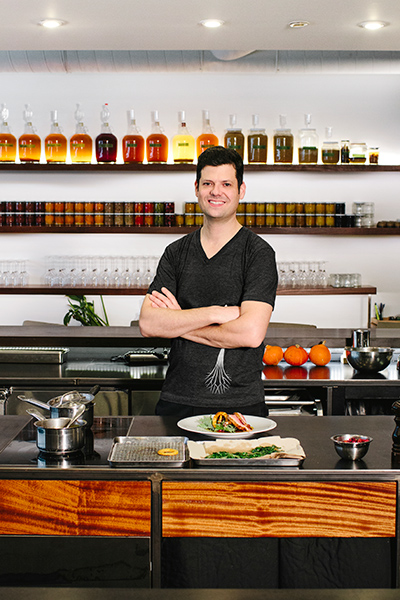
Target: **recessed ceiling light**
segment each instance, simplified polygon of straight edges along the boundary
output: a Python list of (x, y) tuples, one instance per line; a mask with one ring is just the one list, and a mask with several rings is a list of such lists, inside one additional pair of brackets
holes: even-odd
[(224, 23), (224, 21), (217, 19), (207, 19), (200, 21), (200, 24), (205, 27), (210, 28), (216, 28), (221, 27)]
[(38, 25), (51, 29), (53, 28), (57, 28), (67, 23), (66, 21), (58, 19), (42, 19), (42, 20), (38, 22)]
[(365, 21), (358, 24), (359, 27), (364, 28), (370, 30), (375, 30), (380, 29), (388, 25), (388, 23), (381, 21)]
[(309, 25), (310, 23), (307, 21), (293, 21), (289, 23), (289, 27), (294, 28), (303, 28)]

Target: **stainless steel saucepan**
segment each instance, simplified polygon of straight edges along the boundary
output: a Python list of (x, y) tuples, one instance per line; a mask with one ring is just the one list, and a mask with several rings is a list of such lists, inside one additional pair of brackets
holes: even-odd
[(62, 455), (76, 452), (83, 449), (85, 442), (85, 432), (86, 422), (83, 420), (78, 420), (70, 427), (66, 426), (70, 423), (70, 418), (50, 418), (39, 421), (35, 421), (37, 446), (40, 451), (45, 453)]

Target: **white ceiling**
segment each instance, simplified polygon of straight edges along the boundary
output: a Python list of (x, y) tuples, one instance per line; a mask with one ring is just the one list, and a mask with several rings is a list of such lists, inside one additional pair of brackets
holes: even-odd
[[(37, 50), (202, 50), (250, 52), (254, 50), (305, 50), (400, 51), (400, 0), (145, 0), (0, 0), (0, 51)], [(38, 26), (36, 22), (46, 17), (53, 17), (65, 20), (68, 24), (56, 30), (48, 30)], [(357, 27), (357, 23), (373, 19), (389, 22), (390, 26), (378, 31), (367, 31)], [(204, 18), (218, 18), (225, 21), (225, 26), (217, 30), (206, 29), (197, 23)], [(307, 20), (311, 24), (303, 29), (291, 29), (287, 24), (294, 20)]]

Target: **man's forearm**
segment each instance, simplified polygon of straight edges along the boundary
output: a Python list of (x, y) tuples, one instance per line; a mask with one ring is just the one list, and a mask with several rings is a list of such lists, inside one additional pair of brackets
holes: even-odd
[(208, 326), (191, 331), (181, 337), (197, 343), (219, 348), (257, 347), (264, 341), (273, 307), (267, 304), (252, 302), (248, 302), (243, 305), (243, 312), (238, 319), (219, 325)]
[(183, 310), (175, 310), (167, 308), (160, 308), (152, 307), (150, 301), (146, 299), (141, 312), (139, 323), (142, 335), (146, 337), (162, 337), (169, 338), (182, 337), (191, 331), (199, 329), (215, 323), (222, 323), (231, 319), (236, 319), (239, 315), (239, 307), (233, 307), (210, 306)]

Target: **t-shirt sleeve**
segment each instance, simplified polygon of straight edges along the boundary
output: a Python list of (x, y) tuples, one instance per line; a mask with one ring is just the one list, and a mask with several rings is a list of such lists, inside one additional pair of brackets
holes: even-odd
[(151, 293), (155, 290), (160, 292), (162, 287), (166, 287), (173, 295), (176, 295), (177, 286), (176, 277), (176, 270), (174, 267), (173, 252), (170, 247), (167, 247), (164, 252), (158, 264), (155, 277), (149, 287), (147, 293)]
[(242, 301), (257, 301), (269, 303), (274, 309), (278, 279), (275, 255), (273, 248), (262, 239), (262, 244), (258, 244), (248, 258), (246, 266), (245, 279)]

